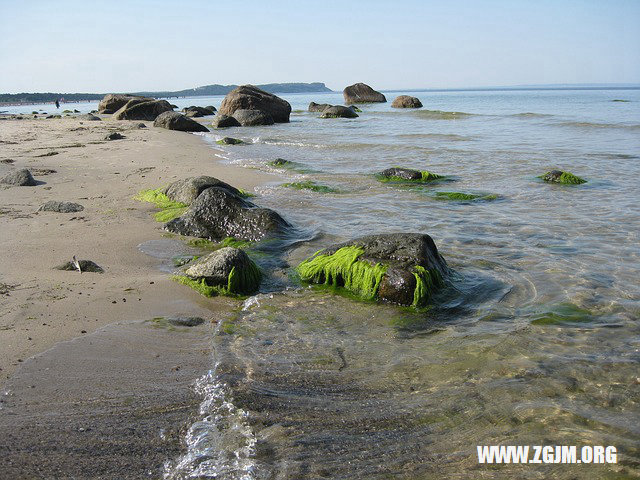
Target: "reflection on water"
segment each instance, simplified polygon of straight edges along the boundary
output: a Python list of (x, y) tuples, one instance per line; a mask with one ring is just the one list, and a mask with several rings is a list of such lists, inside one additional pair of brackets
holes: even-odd
[[(270, 263), (268, 253), (257, 260), (273, 272), (261, 295), (251, 298), (233, 321), (223, 323), (215, 336), (217, 368), (200, 382), (205, 394), (202, 419), (189, 439), (191, 453), (167, 467), (170, 478), (487, 478), (616, 478), (640, 475), (640, 379), (640, 280), (640, 208), (638, 204), (640, 91), (557, 92), (461, 92), (417, 94), (426, 108), (420, 111), (395, 111), (388, 105), (366, 105), (357, 120), (323, 119), (304, 111), (311, 100), (341, 104), (340, 95), (288, 95), (295, 111), (290, 124), (211, 132), (209, 141), (222, 136), (241, 137), (252, 144), (220, 147), (223, 162), (280, 173), (283, 179), (256, 189), (255, 203), (275, 209), (303, 231), (319, 233)], [(357, 301), (318, 288), (301, 288), (288, 276), (288, 267), (326, 245), (361, 235), (404, 231), (429, 233), (455, 273), (429, 310), (419, 312)], [(478, 468), (475, 445), (615, 445), (620, 453), (617, 466), (540, 465), (524, 467)], [(378, 181), (373, 174), (391, 166), (411, 167), (449, 176), (451, 181), (410, 188)], [(565, 169), (589, 180), (582, 186), (547, 185), (535, 177), (553, 168)], [(499, 200), (474, 202), (437, 201), (435, 191), (498, 194)], [(282, 188), (281, 182), (307, 180), (338, 188), (339, 193), (324, 194)], [(277, 157), (297, 163), (290, 169), (267, 165)], [(622, 94), (630, 103), (611, 102)]]

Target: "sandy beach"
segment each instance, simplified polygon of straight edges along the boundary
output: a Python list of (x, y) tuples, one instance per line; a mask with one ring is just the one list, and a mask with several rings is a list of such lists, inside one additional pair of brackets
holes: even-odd
[[(172, 437), (173, 447), (145, 448), (160, 441), (159, 431), (169, 427), (180, 430), (199, 403), (189, 385), (211, 367), (210, 330), (238, 301), (226, 298), (208, 299), (170, 280), (168, 275), (158, 269), (158, 260), (139, 251), (138, 244), (163, 237), (162, 225), (153, 219), (154, 206), (132, 199), (142, 189), (155, 188), (188, 176), (211, 174), (249, 192), (266, 177), (247, 169), (221, 166), (214, 156), (215, 151), (196, 135), (155, 128), (148, 121), (145, 128), (138, 128), (139, 122), (117, 122), (105, 116), (100, 122), (90, 122), (71, 117), (55, 119), (0, 120), (0, 177), (18, 168), (28, 168), (40, 184), (31, 187), (1, 186), (0, 243), (4, 255), (0, 270), (0, 385), (4, 392), (0, 425), (5, 472), (11, 472), (11, 478), (53, 477), (56, 471), (79, 478), (113, 478), (126, 469), (131, 479), (146, 471), (157, 477), (163, 462), (180, 450), (179, 434)], [(207, 322), (196, 328), (159, 328), (150, 319), (177, 315), (200, 316)], [(73, 256), (93, 261), (105, 269), (103, 274), (57, 270), (53, 267), (70, 261)], [(78, 213), (37, 212), (40, 205), (49, 200), (76, 202), (85, 207)], [(92, 423), (94, 428), (78, 438), (78, 429), (68, 429), (70, 416), (77, 422)], [(114, 130), (126, 137), (115, 141), (104, 140)], [(76, 449), (78, 442), (86, 446), (89, 437), (94, 438), (93, 448)], [(50, 443), (55, 443), (62, 455), (50, 455)], [(97, 451), (105, 463), (94, 459)], [(90, 474), (89, 465), (99, 469)], [(129, 455), (137, 449), (144, 454)]]

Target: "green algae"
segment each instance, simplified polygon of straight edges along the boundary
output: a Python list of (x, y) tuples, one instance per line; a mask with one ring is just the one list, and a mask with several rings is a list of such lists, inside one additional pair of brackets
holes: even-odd
[(301, 190), (308, 190), (319, 193), (339, 193), (338, 189), (329, 186), (318, 184), (312, 181), (306, 181), (302, 182), (297, 182), (287, 183), (280, 185), (283, 187), (296, 189)]
[(622, 99), (615, 99), (610, 101), (614, 102), (618, 102), (627, 103), (631, 102), (630, 100)]
[(550, 171), (539, 177), (545, 181), (551, 183), (556, 183), (568, 185), (577, 185), (587, 183), (587, 181), (569, 172), (565, 172), (563, 171), (561, 175), (556, 179), (547, 179), (546, 177), (553, 173)]
[(443, 280), (441, 274), (436, 270), (428, 270), (419, 265), (415, 267), (414, 276), (416, 280), (416, 284), (412, 306), (417, 307), (424, 307), (430, 298), (434, 289), (443, 285)]
[(219, 242), (214, 242), (210, 240), (202, 238), (197, 238), (188, 240), (187, 243), (190, 246), (210, 250), (217, 250), (224, 247), (228, 247), (243, 248), (250, 246), (252, 242), (237, 239), (234, 237), (227, 237)]
[(216, 141), (217, 144), (224, 145), (236, 145), (245, 144), (244, 140), (237, 139), (230, 137), (225, 137), (221, 139)]
[(435, 192), (435, 198), (440, 200), (463, 201), (474, 201), (479, 200), (490, 201), (495, 200), (499, 198), (499, 196), (495, 194), (471, 194), (459, 192)]
[(239, 191), (239, 196), (243, 198), (246, 198), (255, 197), (256, 195), (240, 188), (237, 188), (238, 193)]
[(556, 325), (582, 323), (588, 323), (594, 321), (595, 317), (591, 311), (582, 308), (570, 303), (563, 303), (552, 307), (546, 312), (537, 315), (531, 322), (532, 325)]
[(338, 287), (343, 287), (365, 300), (374, 300), (377, 296), (379, 286), (388, 266), (380, 264), (371, 265), (369, 262), (357, 260), (364, 252), (363, 248), (355, 246), (347, 246), (339, 249), (331, 255), (324, 255), (318, 252), (311, 258), (300, 263), (296, 269), (300, 277), (304, 281)]
[(418, 179), (408, 179), (397, 176), (390, 176), (376, 175), (377, 179), (382, 182), (396, 182), (419, 183), (423, 183), (432, 182), (436, 180), (442, 180), (447, 178), (445, 176), (436, 174), (428, 171), (420, 171), (422, 177)]
[(156, 189), (151, 189), (143, 190), (137, 194), (133, 199), (144, 202), (152, 203), (162, 210), (154, 214), (154, 218), (159, 222), (167, 222), (182, 215), (188, 207), (186, 204), (178, 202), (172, 200), (162, 192), (164, 188), (160, 188)]
[(179, 255), (172, 257), (172, 259), (173, 265), (176, 267), (180, 267), (192, 262), (196, 260), (201, 257), (194, 255)]

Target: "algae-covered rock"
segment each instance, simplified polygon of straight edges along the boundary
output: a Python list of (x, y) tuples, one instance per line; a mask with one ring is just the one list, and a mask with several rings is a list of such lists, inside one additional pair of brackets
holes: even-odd
[(569, 172), (558, 170), (552, 170), (541, 176), (540, 178), (546, 182), (564, 184), (576, 185), (586, 183), (587, 181), (581, 178), (576, 176)]
[(378, 175), (379, 180), (384, 181), (407, 181), (426, 182), (445, 178), (442, 176), (426, 171), (422, 171), (398, 167), (393, 167), (380, 172)]
[(431, 237), (425, 234), (409, 233), (407, 234), (386, 234), (361, 237), (320, 251), (310, 258), (302, 262), (297, 268), (300, 278), (304, 281), (344, 288), (359, 297), (368, 300), (377, 300), (404, 305), (423, 306), (427, 304), (432, 294), (444, 284), (443, 280), (448, 272), (448, 268)]
[(8, 174), (1, 179), (0, 178), (0, 183), (5, 184), (16, 186), (33, 186), (37, 185), (37, 183), (28, 169), (22, 169), (15, 171)]
[(474, 193), (454, 192), (445, 192), (441, 191), (439, 192), (435, 192), (435, 198), (439, 200), (445, 200), (462, 202), (479, 201), (491, 201), (496, 200), (501, 197), (495, 194), (478, 194)]
[(239, 139), (234, 138), (230, 137), (225, 137), (221, 139), (216, 141), (217, 144), (226, 145), (235, 145), (244, 144), (245, 142)]
[(197, 177), (191, 177), (171, 183), (162, 192), (171, 200), (186, 205), (190, 205), (206, 188), (215, 187), (223, 188), (239, 196), (242, 196), (241, 191), (230, 185), (214, 177), (208, 176), (199, 176)]
[(194, 264), (185, 269), (184, 275), (178, 275), (176, 280), (195, 289), (204, 295), (211, 296), (218, 294), (224, 294), (245, 295), (253, 293), (258, 290), (262, 275), (260, 270), (243, 250), (232, 247), (224, 247), (200, 259)]
[(48, 201), (39, 207), (39, 211), (48, 211), (62, 213), (74, 213), (79, 212), (84, 210), (83, 206), (77, 203), (60, 201)]
[(391, 107), (396, 108), (420, 108), (423, 106), (420, 100), (416, 97), (405, 95), (400, 95), (393, 100)]
[(275, 211), (265, 208), (260, 208), (225, 188), (215, 187), (210, 187), (201, 192), (186, 212), (181, 216), (166, 223), (165, 230), (182, 235), (204, 238), (215, 241), (219, 241), (227, 237), (234, 237), (239, 240), (258, 241), (266, 237), (277, 236), (286, 232), (291, 226)]

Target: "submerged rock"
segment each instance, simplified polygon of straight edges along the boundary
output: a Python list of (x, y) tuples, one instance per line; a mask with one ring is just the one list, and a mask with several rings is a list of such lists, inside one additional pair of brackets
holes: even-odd
[(399, 167), (393, 167), (383, 171), (378, 174), (379, 179), (383, 181), (387, 180), (391, 181), (396, 180), (402, 180), (426, 182), (443, 178), (442, 176), (426, 171), (421, 171)]
[(15, 171), (8, 174), (1, 179), (0, 178), (0, 183), (17, 186), (33, 186), (37, 185), (37, 183), (28, 169), (21, 169), (16, 171)]
[[(79, 260), (78, 263), (82, 272), (104, 273), (104, 269), (91, 260)], [(58, 270), (73, 271), (77, 271), (75, 264), (71, 261), (65, 263), (54, 268)]]
[(214, 177), (208, 176), (200, 176), (196, 177), (191, 177), (181, 180), (172, 183), (162, 191), (170, 200), (181, 203), (185, 205), (190, 205), (202, 192), (208, 188), (213, 187), (223, 188), (236, 195), (242, 196), (240, 191), (234, 187)]
[(216, 143), (223, 145), (235, 145), (244, 144), (245, 142), (239, 139), (234, 138), (230, 137), (225, 137), (221, 139), (216, 141)]
[(98, 106), (98, 113), (110, 114), (114, 113), (118, 110), (123, 107), (131, 100), (154, 100), (146, 97), (122, 94), (107, 94), (100, 102)]
[(61, 213), (73, 213), (83, 211), (84, 207), (80, 204), (71, 202), (57, 201), (48, 201), (39, 207), (39, 211), (49, 211)]
[(348, 107), (338, 105), (336, 106), (331, 106), (325, 109), (320, 117), (321, 118), (357, 118), (358, 114), (352, 109)]
[(239, 109), (234, 112), (233, 117), (243, 126), (271, 125), (274, 124), (274, 120), (271, 115), (263, 111), (259, 110)]
[(386, 234), (365, 236), (322, 250), (296, 267), (302, 281), (341, 287), (364, 299), (371, 300), (375, 299), (387, 302), (403, 305), (423, 306), (427, 304), (432, 294), (444, 284), (443, 280), (449, 271), (445, 261), (439, 253), (435, 244), (430, 236), (425, 234), (411, 233), (407, 234)]
[(204, 319), (200, 317), (186, 317), (180, 316), (178, 317), (169, 317), (166, 319), (168, 323), (175, 326), (186, 327), (194, 327), (205, 323)]
[(185, 276), (192, 280), (201, 282), (201, 286), (218, 287), (222, 293), (245, 294), (253, 293), (258, 290), (262, 276), (260, 270), (243, 250), (232, 247), (224, 247), (200, 259), (185, 270)]
[(400, 95), (393, 100), (391, 107), (396, 108), (419, 108), (423, 107), (421, 101), (416, 97), (405, 95)]
[(241, 126), (237, 119), (231, 116), (225, 115), (218, 113), (213, 120), (211, 124), (213, 128), (224, 128), (237, 126)]
[(288, 123), (291, 111), (291, 107), (288, 102), (270, 93), (264, 91), (252, 85), (244, 85), (236, 88), (227, 94), (220, 105), (219, 114), (233, 116), (236, 111), (240, 109), (259, 110), (270, 115), (276, 123)]
[(234, 237), (239, 240), (258, 241), (266, 237), (279, 235), (286, 232), (291, 226), (276, 212), (266, 208), (260, 208), (225, 188), (215, 187), (210, 187), (201, 192), (187, 211), (181, 216), (166, 223), (165, 230), (182, 235), (204, 238), (214, 241), (220, 241), (227, 237)]
[(142, 120), (153, 121), (162, 113), (173, 110), (173, 107), (165, 100), (143, 99), (132, 99), (126, 104), (114, 113), (113, 117), (118, 120)]
[(564, 184), (572, 184), (574, 185), (586, 183), (587, 181), (581, 178), (576, 176), (569, 172), (558, 170), (554, 170), (548, 172), (540, 177), (546, 182)]
[(203, 125), (177, 112), (167, 111), (157, 116), (153, 125), (157, 127), (165, 128), (171, 130), (175, 130), (187, 132), (208, 132), (209, 130)]
[(311, 112), (322, 112), (326, 109), (330, 107), (332, 107), (332, 105), (324, 103), (325, 104), (318, 104), (314, 102), (311, 102), (308, 107), (308, 111)]
[(385, 96), (381, 93), (376, 91), (369, 86), (363, 83), (357, 83), (347, 87), (343, 91), (344, 100), (346, 104), (361, 103), (383, 103), (387, 101)]

